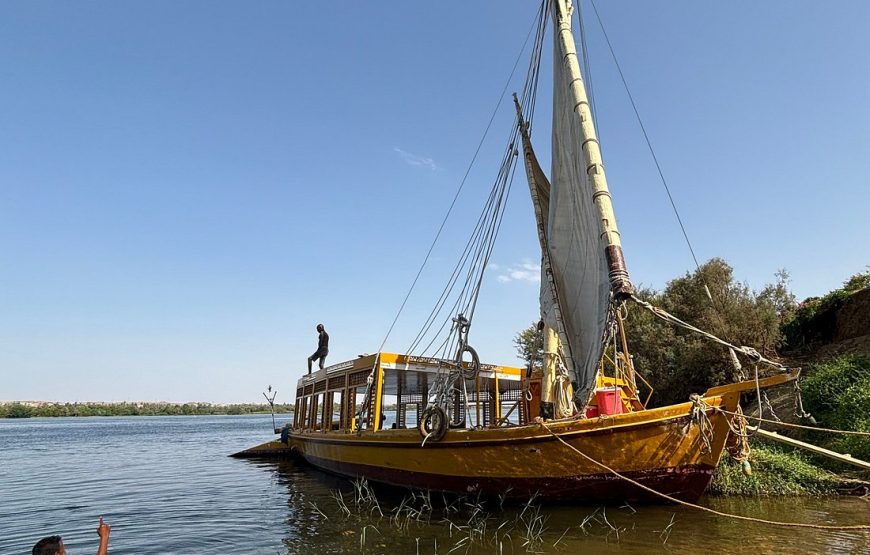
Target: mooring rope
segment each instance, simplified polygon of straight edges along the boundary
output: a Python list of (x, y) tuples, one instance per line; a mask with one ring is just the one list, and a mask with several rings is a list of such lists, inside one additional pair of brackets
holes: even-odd
[(743, 415), (741, 406), (738, 403), (737, 407), (736, 416), (730, 419), (725, 418), (725, 422), (736, 439), (736, 445), (728, 445), (726, 442), (726, 448), (733, 459), (742, 464), (747, 464), (751, 453), (751, 448), (748, 441), (749, 436), (747, 430), (748, 425)]
[[(742, 414), (741, 416), (755, 420), (781, 426), (824, 432), (851, 435), (870, 436), (870, 432), (844, 430), (840, 430), (827, 428), (802, 425), (785, 422), (766, 419), (750, 415)], [(725, 410), (720, 407), (714, 407), (714, 409), (723, 413), (731, 415), (737, 415), (737, 413)]]
[(560, 442), (590, 462), (606, 470), (612, 474), (642, 489), (662, 498), (680, 505), (696, 509), (722, 517), (783, 527), (802, 528), (825, 530), (870, 530), (870, 525), (846, 525), (840, 526), (776, 521), (722, 512), (676, 498), (672, 496), (658, 491), (619, 473), (605, 464), (587, 455), (563, 439), (559, 435), (552, 431), (546, 423), (542, 421), (541, 426)]

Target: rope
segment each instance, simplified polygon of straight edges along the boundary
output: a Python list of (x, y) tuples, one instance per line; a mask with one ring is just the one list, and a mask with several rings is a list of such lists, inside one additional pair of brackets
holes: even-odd
[(510, 84), (533, 31), (537, 25), (533, 24), (528, 33), (502, 90), (481, 138), (462, 179), (444, 217), (413, 281), (398, 310), (396, 315), (387, 332), (378, 351), (382, 350), (393, 330), (423, 271), (426, 266), (437, 243), (455, 206), (480, 152)]
[(539, 424), (550, 433), (556, 439), (588, 461), (606, 470), (617, 477), (626, 481), (637, 487), (674, 503), (706, 512), (722, 517), (783, 527), (816, 529), (821, 530), (870, 530), (870, 525), (849, 525), (839, 526), (802, 523), (783, 522), (727, 513), (679, 499), (656, 490), (623, 475), (601, 462), (594, 459), (567, 442), (554, 432), (543, 421)]
[[(775, 421), (778, 423), (782, 422), (782, 421), (775, 412), (771, 402), (768, 396), (766, 391), (762, 391), (762, 397), (763, 403), (766, 407), (768, 411)], [(761, 413), (758, 414), (761, 416)]]
[[(759, 417), (763, 417), (763, 406), (761, 398), (761, 391), (758, 368), (758, 364), (753, 364), (754, 372), (754, 376), (757, 400), (758, 402), (758, 413)], [(759, 424), (754, 431), (760, 430), (761, 425)], [(731, 351), (733, 355), (733, 350), (731, 350)]]
[[(466, 280), (466, 288), (472, 275), (480, 268), (481, 278), (500, 227), (505, 206), (504, 198), (509, 191), (512, 178), (511, 164), (515, 156), (514, 149), (516, 129), (514, 128), (500, 171), (474, 232), (461, 257), (462, 264), (456, 269), (448, 282), (447, 289), (451, 290), (462, 266), (468, 258), (475, 240), (479, 243)], [(536, 48), (540, 50), (541, 21), (546, 19), (545, 4), (542, 4), (519, 52), (490, 117), (483, 134), (431, 244), (378, 349), (376, 358), (369, 375), (365, 395), (369, 400), (380, 355), (401, 315), (425, 268), (443, 232), (481, 150), (533, 32), (537, 29)], [(526, 81), (525, 94), (535, 94), (530, 88), (530, 82), (535, 88), (537, 83), (537, 66), (536, 57), (533, 52), (531, 65), (536, 70), (531, 79), (527, 74)], [(361, 421), (363, 415), (370, 415), (371, 403), (364, 403), (357, 415)], [(421, 335), (432, 325), (428, 323), (417, 337), (408, 352), (422, 339)], [(436, 307), (440, 313), (440, 308), (446, 300), (439, 298)], [(483, 216), (489, 208), (493, 215), (488, 219)], [(476, 293), (471, 296), (476, 304)], [(461, 300), (464, 290), (457, 303)]]
[[(830, 428), (816, 427), (796, 424), (780, 421), (776, 421), (750, 415), (743, 414), (743, 418), (749, 418), (758, 421), (782, 426), (816, 431), (851, 435), (870, 436), (870, 432), (855, 431), (831, 429)], [(729, 415), (736, 415), (736, 413), (717, 407), (714, 409)]]
[(699, 429), (699, 434), (702, 440), (701, 454), (712, 453), (712, 441), (713, 427), (712, 423), (706, 413), (710, 408), (697, 393), (691, 396), (692, 406), (690, 418), (683, 430), (683, 435), (687, 434), (692, 425), (697, 425)]
[(570, 379), (562, 369), (556, 377), (554, 385), (555, 414), (553, 415), (557, 418), (567, 418), (573, 416), (575, 409), (572, 396)]
[[(504, 213), (515, 173), (519, 130), (516, 124), (510, 130), (505, 151), (492, 187), (471, 234), (438, 299), (405, 353), (419, 352), (420, 346), (424, 355), (438, 342), (441, 335), (447, 332), (450, 320), (458, 313), (464, 314), (472, 326), (482, 281), (498, 235), (502, 226)], [(527, 107), (528, 120), (531, 125), (538, 80), (543, 41), (545, 33), (549, 2), (542, 2), (534, 25), (526, 39), (527, 44), (531, 35), (535, 31), (528, 71), (522, 90), (522, 105)], [(442, 319), (441, 315), (445, 309), (449, 313)], [(520, 55), (526, 50), (524, 45)]]
[(743, 413), (739, 403), (734, 417), (730, 419), (726, 418), (725, 420), (734, 438), (736, 438), (735, 444), (731, 445), (726, 445), (730, 455), (735, 461), (742, 463), (748, 461), (751, 454), (751, 448), (748, 441), (747, 423)]
[[(716, 303), (706, 279), (701, 271), (698, 259), (679, 212), (641, 116), (606, 30), (602, 19), (594, 0), (589, 0), (592, 6), (608, 48), (629, 100), (659, 176), (696, 268), (697, 274), (704, 286), (706, 294), (712, 305), (723, 335), (728, 335), (723, 315), (724, 311), (724, 302)], [(733, 367), (740, 381), (744, 380), (745, 376), (738, 360), (732, 349), (729, 352)], [(583, 31), (581, 12), (581, 32)]]
[(658, 159), (656, 155), (634, 99), (628, 86), (626, 78), (619, 63), (613, 47), (605, 28), (597, 7), (594, 0), (591, 0), (591, 4), (601, 29), (610, 53), (622, 82), (627, 95), (657, 170), (679, 225), (696, 267), (700, 270), (698, 260), (668, 185)]

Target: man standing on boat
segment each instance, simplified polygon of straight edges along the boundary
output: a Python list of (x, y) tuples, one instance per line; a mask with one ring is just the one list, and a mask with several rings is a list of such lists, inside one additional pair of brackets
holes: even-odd
[(314, 354), (311, 355), (308, 359), (308, 374), (311, 374), (312, 362), (319, 359), (319, 368), (323, 370), (326, 357), (328, 354), (328, 348), (329, 336), (325, 330), (323, 324), (318, 324), (316, 328), (318, 335), (318, 347)]

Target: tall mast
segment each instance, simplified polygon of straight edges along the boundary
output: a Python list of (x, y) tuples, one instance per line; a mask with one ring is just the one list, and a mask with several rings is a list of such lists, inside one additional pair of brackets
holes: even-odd
[(593, 190), (593, 201), (601, 221), (602, 236), (606, 242), (605, 254), (608, 266), (611, 291), (616, 299), (623, 299), (633, 294), (633, 289), (624, 260), (620, 236), (612, 206), (611, 195), (608, 188), (599, 145), (585, 87), (579, 67), (574, 39), (571, 29), (571, 16), (573, 9), (571, 0), (553, 0), (556, 7), (554, 17), (561, 47), (563, 59), (570, 76), (570, 86), (574, 107), (574, 111), (580, 122), (583, 156), (587, 174)]

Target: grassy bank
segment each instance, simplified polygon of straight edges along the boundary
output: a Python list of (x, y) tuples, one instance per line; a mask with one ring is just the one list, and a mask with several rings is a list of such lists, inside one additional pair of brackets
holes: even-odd
[[(802, 382), (804, 405), (814, 416), (821, 426), (842, 430), (870, 433), (870, 357), (857, 354), (852, 354), (837, 357), (809, 368), (808, 377)], [(809, 432), (804, 434), (807, 441), (842, 453), (848, 453), (861, 460), (870, 460), (870, 436), (842, 435), (823, 432)]]
[(738, 495), (759, 497), (801, 495), (835, 495), (843, 484), (843, 479), (836, 475), (815, 465), (799, 453), (791, 452), (772, 446), (753, 442), (751, 459), (753, 472), (751, 476), (744, 475), (739, 464), (726, 455), (722, 459), (707, 493), (714, 495)]
[[(766, 443), (754, 442), (752, 448), (753, 475), (748, 477), (743, 475), (739, 464), (724, 456), (708, 492), (717, 495), (775, 496), (780, 495), (825, 495), (855, 488), (859, 481), (850, 481), (839, 473), (867, 480), (866, 473), (855, 472), (855, 468), (820, 456)], [(858, 354), (847, 354), (816, 363), (806, 369), (806, 377), (801, 383), (804, 408), (813, 415), (819, 426), (838, 430), (870, 432), (870, 357)], [(778, 432), (841, 453), (848, 453), (861, 460), (870, 460), (870, 437), (826, 432), (777, 428)]]

